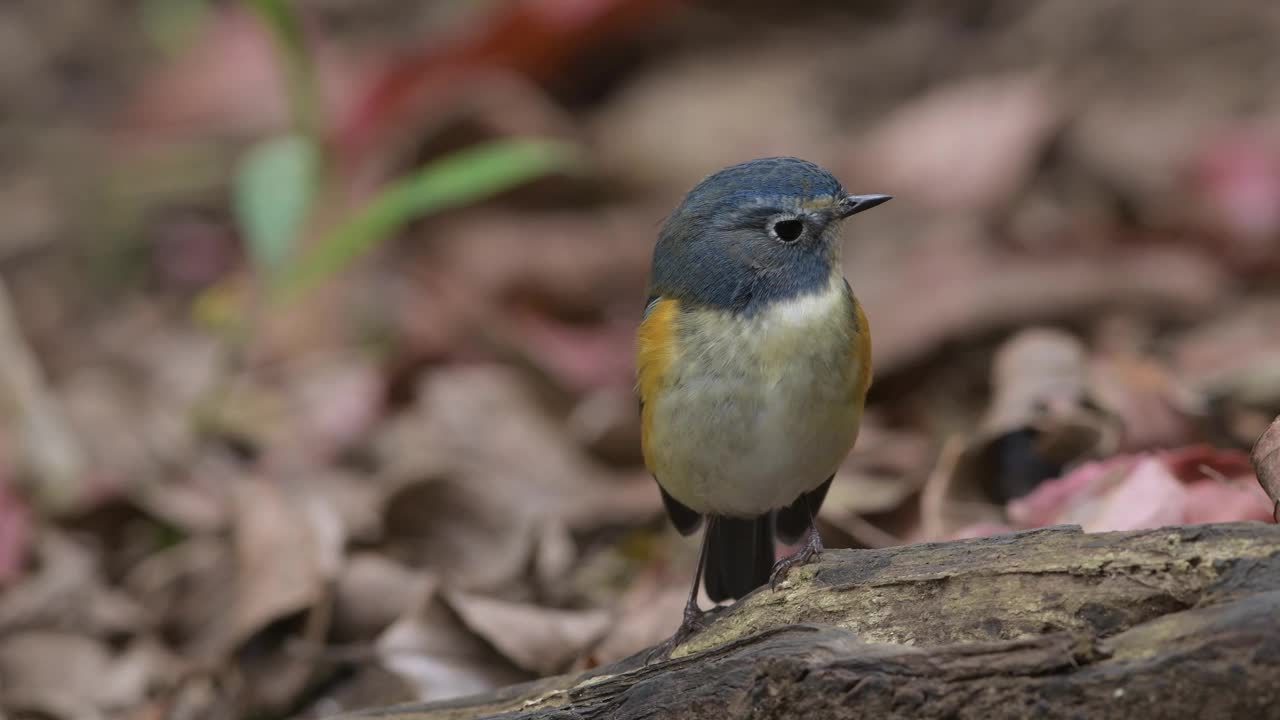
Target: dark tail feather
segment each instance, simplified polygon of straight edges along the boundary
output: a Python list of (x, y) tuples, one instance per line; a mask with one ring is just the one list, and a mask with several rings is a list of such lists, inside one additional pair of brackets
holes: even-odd
[(708, 543), (704, 581), (708, 597), (715, 602), (740, 598), (768, 581), (775, 561), (773, 528), (771, 514), (767, 513), (755, 519), (741, 519), (714, 515), (707, 524)]

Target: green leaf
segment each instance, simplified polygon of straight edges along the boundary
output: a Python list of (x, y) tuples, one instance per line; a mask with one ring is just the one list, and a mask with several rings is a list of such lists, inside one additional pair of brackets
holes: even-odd
[(279, 277), (303, 224), (314, 190), (319, 158), (314, 143), (302, 136), (288, 135), (263, 141), (251, 148), (238, 169), (233, 188), (233, 208), (256, 268), (265, 277), (273, 280)]
[(475, 202), (552, 172), (569, 170), (577, 165), (579, 157), (576, 147), (565, 143), (542, 140), (501, 140), (462, 150), (440, 159), (411, 175), (390, 184), (352, 217), (321, 239), (286, 276), (280, 287), (284, 300), (294, 298), (344, 267), (413, 219), (434, 212)]

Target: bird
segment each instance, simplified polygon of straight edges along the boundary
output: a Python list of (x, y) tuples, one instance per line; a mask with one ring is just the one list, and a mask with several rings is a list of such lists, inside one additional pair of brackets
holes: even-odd
[[(871, 342), (867, 318), (842, 271), (841, 221), (892, 199), (888, 194), (850, 194), (830, 172), (813, 162), (793, 157), (766, 157), (727, 166), (696, 183), (662, 225), (653, 254), (647, 300), (636, 336), (636, 388), (640, 403), (642, 452), (645, 464), (657, 483), (667, 515), (678, 532), (688, 536), (706, 524), (691, 590), (678, 631), (666, 644), (667, 651), (699, 629), (704, 618), (697, 601), (700, 581), (713, 603), (736, 600), (767, 583), (775, 587), (792, 567), (811, 561), (824, 549), (814, 521), (837, 470), (855, 443), (872, 375)], [(775, 560), (775, 538), (792, 544), (804, 537), (804, 544), (791, 556)]]

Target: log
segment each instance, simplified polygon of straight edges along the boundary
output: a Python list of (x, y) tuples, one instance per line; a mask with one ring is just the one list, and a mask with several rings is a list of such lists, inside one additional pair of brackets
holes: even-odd
[(827, 550), (816, 563), (794, 570), (778, 590), (763, 588), (717, 614), (711, 626), (676, 649), (670, 660), (647, 664), (640, 655), (575, 676), (559, 676), (454, 701), (391, 707), (346, 716), (387, 720), (453, 720), (478, 717), (560, 720), (657, 718), (1077, 718), (1280, 718), (1280, 526), (1250, 522), (1089, 534), (1072, 525), (986, 538), (868, 550)]

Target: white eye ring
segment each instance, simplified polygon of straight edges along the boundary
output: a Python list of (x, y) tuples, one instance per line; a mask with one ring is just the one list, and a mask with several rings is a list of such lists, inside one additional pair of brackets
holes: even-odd
[(775, 238), (784, 243), (792, 243), (800, 239), (805, 231), (805, 223), (800, 217), (792, 216), (782, 216), (769, 219), (769, 233)]

